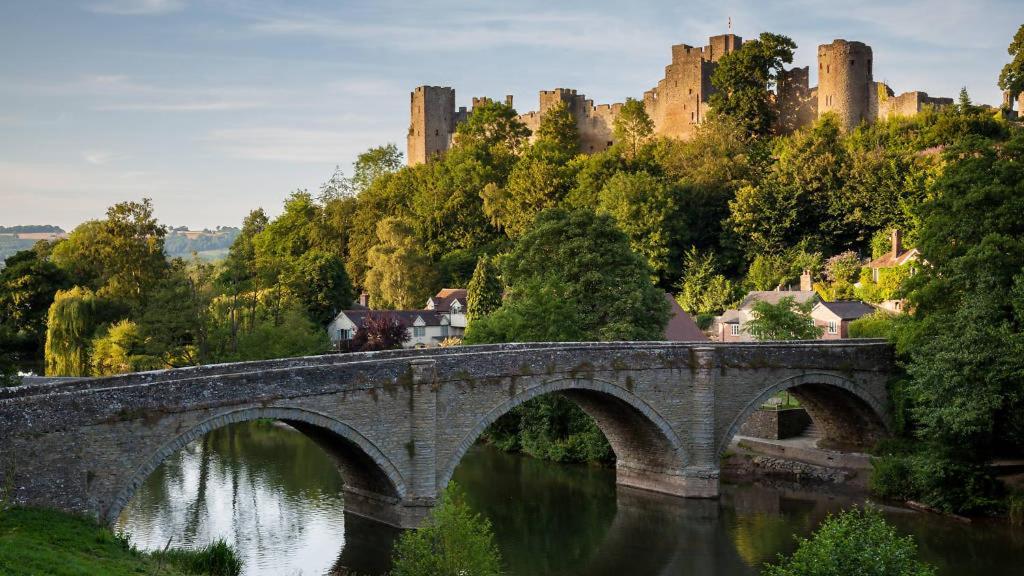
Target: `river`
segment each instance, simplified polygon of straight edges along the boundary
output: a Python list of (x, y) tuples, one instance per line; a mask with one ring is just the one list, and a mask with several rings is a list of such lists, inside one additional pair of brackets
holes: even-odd
[[(851, 496), (783, 486), (725, 485), (719, 500), (684, 500), (615, 486), (614, 471), (595, 467), (552, 464), (479, 446), (470, 450), (453, 477), (466, 491), (471, 505), (491, 520), (508, 573), (513, 576), (712, 575), (754, 575), (763, 563), (795, 548), (794, 535), (808, 535), (826, 515), (862, 501)], [(291, 428), (272, 422), (252, 422), (220, 428), (168, 458), (142, 485), (117, 522), (139, 548), (195, 547), (220, 537), (234, 545), (244, 559), (246, 575), (322, 576), (329, 573), (383, 574), (388, 569), (391, 546), (399, 531), (344, 513), (340, 479), (330, 459), (311, 441)], [(939, 574), (1020, 574), (1024, 561), (1024, 530), (993, 523), (967, 525), (931, 515), (885, 507), (885, 514), (902, 532), (915, 535), (923, 558), (939, 567)]]

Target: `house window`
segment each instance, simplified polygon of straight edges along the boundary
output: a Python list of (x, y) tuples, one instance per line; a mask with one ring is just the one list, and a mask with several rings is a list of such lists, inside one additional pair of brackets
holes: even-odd
[(828, 333), (831, 334), (837, 334), (838, 332), (838, 327), (837, 322), (833, 320), (829, 320), (828, 323)]
[(419, 326), (414, 326), (413, 329), (413, 336), (416, 337), (424, 337), (425, 335), (425, 327)]
[(739, 336), (740, 334), (740, 325), (738, 324), (730, 324), (730, 334), (733, 336)]
[(352, 331), (349, 329), (341, 329), (339, 332), (339, 338), (342, 340), (348, 340), (352, 338)]

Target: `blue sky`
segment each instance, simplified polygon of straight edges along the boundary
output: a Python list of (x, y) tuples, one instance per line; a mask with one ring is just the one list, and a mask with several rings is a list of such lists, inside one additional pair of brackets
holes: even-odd
[(681, 1), (641, 3), (595, 0), (585, 2), (515, 1), (408, 2), (177, 0), (0, 0), (0, 171), (0, 225), (48, 223), (70, 228), (87, 219), (102, 217), (106, 207), (120, 200), (152, 197), (161, 222), (196, 228), (238, 224), (248, 211), (259, 206), (276, 215), (286, 194), (299, 187), (315, 190), (340, 164), (345, 171), (360, 150), (393, 141), (404, 151), (410, 90), (423, 83), (455, 86), (460, 106), (475, 96), (513, 96), (520, 112), (535, 109), (539, 89), (574, 87), (602, 104), (639, 96), (656, 83), (669, 59), (671, 43), (702, 45), (710, 35), (724, 32), (730, 16), (736, 33), (750, 38), (765, 30), (790, 35), (799, 45), (795, 66), (814, 65), (816, 46), (836, 38), (865, 41), (874, 47), (875, 79), (888, 82), (897, 93), (915, 89), (952, 97), (965, 85), (976, 102), (1000, 103), (995, 82), (1014, 31), (1024, 21), (1018, 0), (833, 2)]

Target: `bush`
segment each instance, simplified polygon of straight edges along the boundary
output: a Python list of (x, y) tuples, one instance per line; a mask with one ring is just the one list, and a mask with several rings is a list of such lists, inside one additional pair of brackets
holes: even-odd
[(911, 499), (914, 495), (914, 488), (911, 481), (910, 466), (906, 456), (902, 454), (886, 454), (872, 461), (872, 470), (869, 482), (869, 487), (872, 492), (882, 497), (897, 500), (904, 500)]
[(425, 526), (418, 529), (404, 532), (395, 544), (392, 576), (496, 576), (501, 574), (501, 558), (493, 537), (490, 521), (473, 512), (466, 501), (464, 492), (454, 482), (449, 485)]
[(930, 576), (935, 574), (935, 569), (917, 559), (917, 547), (912, 536), (900, 537), (875, 508), (855, 508), (835, 516), (829, 515), (816, 532), (810, 539), (799, 539), (798, 549), (789, 557), (780, 556), (776, 565), (765, 565), (764, 576), (826, 576), (843, 575), (874, 576)]
[(222, 540), (218, 540), (204, 548), (197, 550), (172, 550), (154, 553), (153, 557), (165, 559), (168, 563), (176, 566), (189, 573), (213, 576), (240, 576), (242, 568), (242, 562), (237, 556), (232, 547)]

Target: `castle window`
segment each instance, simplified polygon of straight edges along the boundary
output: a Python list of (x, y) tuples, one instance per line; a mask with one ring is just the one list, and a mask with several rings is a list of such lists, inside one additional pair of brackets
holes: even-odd
[(695, 121), (695, 112), (691, 112), (691, 122)]
[(850, 61), (850, 65), (853, 66), (855, 65), (855, 60), (851, 59)]
[(607, 141), (607, 146), (609, 146), (609, 147), (613, 145), (613, 141)]
[(692, 95), (693, 91), (692, 87), (688, 89), (688, 94)]
[(439, 130), (435, 130), (435, 136), (438, 136), (439, 134)]
[(830, 66), (828, 65), (826, 65), (826, 73), (829, 73), (830, 69)]

